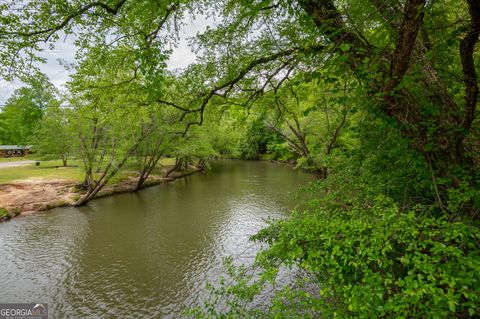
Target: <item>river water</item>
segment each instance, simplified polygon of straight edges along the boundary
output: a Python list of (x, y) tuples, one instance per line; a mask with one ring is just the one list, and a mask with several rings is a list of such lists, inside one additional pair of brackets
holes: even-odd
[(282, 218), (299, 203), (294, 199), (298, 188), (312, 180), (312, 176), (283, 166), (264, 162), (220, 161), (214, 163), (210, 171), (170, 183), (152, 187), (136, 193), (124, 194), (96, 200), (81, 208), (62, 208), (18, 218), (0, 225), (0, 303), (26, 302), (48, 303), (50, 318), (179, 318), (183, 309), (193, 306), (205, 298), (205, 280), (215, 281), (222, 272), (222, 257), (232, 256), (236, 262), (250, 263), (258, 247), (249, 241), (249, 237), (265, 225), (265, 218)]

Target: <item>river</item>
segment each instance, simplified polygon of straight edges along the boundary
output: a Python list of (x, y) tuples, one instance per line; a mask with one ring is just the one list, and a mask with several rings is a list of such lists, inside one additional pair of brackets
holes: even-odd
[(62, 208), (16, 218), (0, 225), (0, 302), (23, 302), (48, 303), (50, 318), (179, 318), (183, 309), (204, 300), (206, 280), (215, 281), (222, 272), (222, 257), (233, 256), (236, 262), (251, 262), (258, 247), (247, 239), (264, 226), (266, 218), (284, 218), (297, 203), (295, 195), (299, 187), (313, 180), (312, 176), (285, 166), (264, 162), (232, 161), (218, 161), (204, 174), (197, 174), (181, 180), (152, 187), (136, 193), (118, 195), (96, 200), (81, 208)]

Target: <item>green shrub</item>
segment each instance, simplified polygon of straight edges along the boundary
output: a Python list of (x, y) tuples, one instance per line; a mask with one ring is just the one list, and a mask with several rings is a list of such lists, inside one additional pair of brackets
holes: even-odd
[[(253, 239), (268, 244), (267, 248), (257, 255), (256, 265), (261, 271), (256, 280), (245, 273), (245, 268), (239, 267), (236, 273), (228, 266), (228, 280), (223, 279), (215, 289), (211, 287), (211, 297), (204, 306), (193, 309), (189, 314), (202, 318), (433, 318), (478, 317), (480, 313), (480, 229), (461, 221), (451, 221), (444, 217), (434, 217), (425, 207), (417, 207), (407, 212), (401, 212), (393, 201), (385, 197), (378, 197), (371, 207), (351, 207), (347, 209), (328, 209), (305, 213), (295, 213), (290, 219), (271, 222), (270, 226), (259, 232)], [(285, 267), (290, 269), (290, 277), (295, 272), (297, 280), (284, 286), (276, 280), (279, 270)], [(260, 305), (254, 303), (255, 298), (266, 286), (277, 288), (268, 290), (269, 301)]]
[(281, 138), (277, 134), (273, 132), (268, 128), (264, 122), (264, 117), (260, 117), (260, 118), (248, 124), (247, 129), (241, 143), (240, 142), (239, 149), (240, 157), (243, 159), (256, 160), (260, 159), (260, 155), (267, 153), (269, 144), (279, 144), (283, 142)]
[(11, 218), (11, 216), (8, 211), (4, 208), (1, 208), (0, 206), (0, 221), (5, 220), (7, 220)]
[(269, 155), (270, 159), (275, 160), (286, 162), (294, 157), (287, 143), (285, 142), (280, 142), (276, 140), (271, 140), (267, 145), (267, 150), (266, 150)]
[[(480, 230), (463, 222), (452, 222), (443, 217), (434, 217), (419, 208), (402, 213), (390, 199), (379, 197), (373, 207), (331, 211), (320, 211), (310, 214), (298, 214), (289, 220), (276, 222), (255, 236), (256, 240), (269, 243), (269, 248), (258, 256), (259, 263), (267, 269), (278, 265), (297, 266), (313, 275), (321, 289), (318, 296), (307, 298), (300, 292), (289, 292), (290, 297), (308, 303), (311, 311), (326, 317), (387, 318), (442, 318), (480, 315)], [(271, 315), (280, 313), (273, 306)]]

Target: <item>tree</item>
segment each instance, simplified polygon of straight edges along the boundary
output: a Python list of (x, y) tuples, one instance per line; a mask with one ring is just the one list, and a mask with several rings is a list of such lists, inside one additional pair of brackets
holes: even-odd
[[(70, 88), (77, 118), (80, 146), (86, 172), (86, 193), (79, 204), (89, 201), (136, 153), (139, 159), (140, 186), (167, 149), (178, 161), (166, 174), (189, 167), (196, 158), (209, 159), (223, 143), (209, 129), (209, 118), (218, 117), (222, 131), (234, 118), (241, 129), (228, 137), (243, 136), (244, 155), (278, 151), (285, 142), (295, 157), (323, 170), (326, 178), (309, 187), (306, 212), (298, 212), (288, 220), (274, 222), (254, 238), (268, 245), (258, 256), (260, 279), (252, 283), (241, 274), (238, 285), (222, 291), (233, 297), (231, 313), (221, 314), (209, 304), (206, 309), (218, 317), (251, 316), (295, 316), (390, 317), (398, 314), (405, 317), (462, 317), (478, 315), (478, 220), (480, 204), (478, 93), (478, 42), (480, 31), (480, 1), (372, 0), (180, 1), (170, 4), (163, 2), (119, 0), (90, 2), (51, 0), (52, 6), (42, 5), (44, 1), (32, 0), (20, 10), (13, 11), (13, 4), (3, 4), (2, 19), (9, 22), (0, 27), (1, 63), (0, 74), (7, 78), (26, 70), (28, 58), (35, 59), (39, 41), (51, 42), (61, 29), (68, 34), (77, 30), (81, 64)], [(164, 69), (170, 46), (176, 40), (167, 33), (176, 27), (176, 19), (193, 11), (217, 16), (220, 23), (195, 37), (200, 61), (179, 74), (170, 74)], [(281, 266), (293, 267), (316, 288), (311, 295), (304, 286), (294, 291), (285, 286), (274, 295), (269, 310), (239, 308), (238, 298), (251, 302), (266, 283), (274, 283)], [(179, 136), (173, 148), (163, 148), (164, 126), (154, 108), (169, 109), (167, 125)]]
[[(69, 84), (71, 95), (69, 102), (72, 106), (72, 114), (79, 140), (79, 148), (78, 153), (83, 163), (85, 174), (83, 185), (85, 192), (75, 205), (83, 205), (95, 197), (111, 180), (135, 154), (145, 138), (152, 133), (155, 126), (155, 119), (149, 116), (148, 105), (144, 99), (145, 95), (140, 84), (137, 80), (138, 72), (134, 65), (134, 59), (128, 59), (128, 47), (104, 51), (99, 48), (88, 56), (77, 68), (77, 72)], [(123, 60), (124, 64), (117, 68), (119, 60)]]
[[(199, 38), (202, 47), (206, 48), (207, 76), (215, 79), (211, 88), (199, 94), (196, 102), (182, 108), (186, 114), (200, 113), (200, 118), (192, 123), (202, 123), (204, 109), (211, 99), (235, 93), (240, 83), (255, 84), (252, 99), (270, 86), (276, 75), (288, 75), (296, 69), (311, 66), (329, 66), (337, 72), (346, 72), (358, 80), (377, 108), (400, 124), (404, 133), (411, 141), (411, 147), (421, 153), (432, 169), (432, 175), (452, 180), (448, 185), (458, 185), (465, 175), (475, 170), (470, 138), (475, 136), (473, 127), (478, 95), (478, 87), (474, 55), (480, 27), (479, 4), (473, 0), (458, 2), (449, 0), (446, 4), (428, 3), (424, 0), (410, 0), (403, 4), (393, 1), (382, 2), (373, 0), (364, 5), (362, 0), (337, 3), (332, 0), (313, 1), (309, 0), (247, 3), (224, 0), (220, 2), (205, 1), (207, 10), (221, 12), (225, 22), (219, 28), (209, 30)], [(89, 43), (106, 45), (105, 36), (112, 30), (116, 30), (114, 45), (129, 42), (134, 44), (132, 54), (137, 54), (147, 78), (154, 79), (166, 56), (161, 40), (166, 40), (159, 31), (176, 17), (194, 6), (196, 2), (188, 2), (172, 5), (143, 2), (133, 4), (125, 0), (121, 0), (111, 3), (95, 2), (84, 6), (76, 2), (65, 4), (52, 16), (51, 8), (34, 1), (29, 2), (29, 9), (15, 14), (17, 18), (0, 30), (1, 40), (7, 49), (5, 61), (22, 61), (11, 56), (26, 46), (36, 48), (39, 41), (51, 41), (60, 29), (69, 33), (76, 22), (87, 32), (81, 34), (82, 48), (92, 48)], [(437, 57), (455, 60), (454, 73), (442, 69)], [(252, 74), (264, 70), (262, 78), (270, 81), (252, 81)], [(445, 22), (450, 33), (439, 34), (437, 26)], [(31, 25), (28, 11), (35, 8), (35, 25)], [(9, 5), (5, 5), (5, 20), (12, 16)], [(452, 37), (453, 43), (445, 45), (445, 37)], [(464, 27), (457, 23), (457, 16), (466, 23)], [(256, 35), (250, 36), (255, 28), (260, 28)], [(464, 78), (461, 84), (456, 80), (459, 76)], [(218, 67), (216, 72), (212, 68), (216, 63)], [(13, 66), (5, 64), (10, 71)], [(462, 96), (455, 93), (463, 90)]]
[(155, 117), (153, 121), (155, 126), (152, 129), (152, 133), (147, 136), (140, 144), (135, 153), (138, 178), (135, 189), (138, 190), (141, 188), (157, 166), (162, 157), (172, 154), (175, 143), (180, 142), (181, 138), (175, 130), (175, 116), (167, 111), (172, 111), (157, 106), (151, 115)]
[(79, 139), (80, 148), (78, 152), (84, 164), (85, 176), (83, 184), (85, 192), (76, 203), (77, 206), (83, 205), (94, 198), (126, 164), (127, 160), (134, 156), (140, 144), (153, 131), (153, 125), (138, 126), (135, 118), (139, 115), (135, 111), (135, 105), (127, 105), (132, 108), (124, 107), (127, 106), (107, 97), (107, 100), (94, 98), (90, 101), (72, 100)]
[[(431, 18), (431, 22), (436, 22), (434, 16), (429, 16), (429, 10), (434, 10), (433, 5), (429, 5), (423, 0), (411, 0), (406, 2), (403, 8), (392, 6), (384, 7), (377, 1), (372, 1), (372, 5), (379, 10), (389, 32), (394, 35), (394, 50), (387, 54), (377, 53), (375, 59), (375, 70), (382, 75), (382, 79), (367, 76), (366, 72), (371, 71), (372, 54), (377, 47), (365, 40), (363, 33), (353, 31), (342, 18), (341, 13), (333, 1), (300, 1), (300, 5), (322, 31), (323, 34), (340, 48), (349, 68), (357, 78), (365, 81), (371, 92), (372, 98), (376, 96), (381, 109), (404, 126), (404, 131), (412, 140), (412, 146), (423, 154), (436, 173), (446, 177), (455, 177), (455, 170), (462, 168), (469, 172), (473, 170), (472, 162), (465, 150), (465, 140), (471, 133), (477, 101), (478, 89), (473, 59), (474, 49), (480, 29), (480, 4), (476, 1), (467, 1), (470, 23), (464, 36), (460, 41), (459, 52), (464, 78), (466, 104), (454, 99), (445, 82), (451, 80), (439, 72), (434, 62), (429, 57), (428, 52), (432, 50), (427, 27), (430, 22), (424, 18)], [(431, 95), (417, 94), (422, 90), (435, 88)], [(434, 43), (439, 51), (443, 49)], [(400, 16), (394, 12), (404, 12)], [(424, 37), (418, 36), (421, 30)], [(427, 104), (431, 109), (425, 110)]]
[(32, 140), (36, 153), (50, 159), (56, 159), (60, 158), (63, 162), (63, 166), (67, 166), (67, 160), (73, 153), (77, 145), (77, 141), (74, 129), (71, 121), (72, 117), (70, 114), (71, 110), (61, 106), (59, 102), (58, 104), (53, 104), (46, 108), (45, 113), (34, 132)]
[(297, 74), (293, 81), (274, 91), (272, 96), (267, 95), (267, 102), (275, 111), (275, 115), (270, 118), (268, 126), (282, 137), (299, 160), (299, 165), (316, 171), (323, 177), (327, 177), (328, 171), (326, 164), (326, 159), (338, 145), (342, 131), (348, 123), (347, 117), (357, 101), (351, 99), (351, 94), (347, 87), (347, 80), (336, 79), (333, 84), (317, 79), (309, 80), (308, 74), (306, 79), (302, 78), (302, 74)]
[(0, 144), (28, 145), (32, 141), (35, 128), (42, 117), (47, 107), (57, 103), (56, 98), (57, 93), (56, 90), (45, 75), (39, 73), (33, 77), (30, 77), (26, 82), (26, 86), (18, 89), (14, 93), (6, 102), (5, 106), (0, 110)]
[[(210, 59), (218, 57), (220, 84), (213, 93), (231, 93), (234, 86), (239, 86), (253, 97), (270, 86), (254, 80), (254, 75), (263, 72), (263, 78), (278, 79), (272, 82), (287, 82), (290, 71), (315, 66), (309, 70), (314, 73), (319, 68), (330, 69), (333, 74), (344, 73), (356, 79), (375, 108), (395, 120), (410, 141), (410, 146), (424, 156), (433, 176), (448, 180), (438, 197), (444, 197), (448, 188), (457, 185), (468, 176), (476, 172), (472, 140), (476, 135), (473, 123), (477, 101), (478, 89), (474, 59), (475, 47), (478, 37), (480, 8), (477, 1), (449, 2), (444, 5), (422, 1), (411, 0), (402, 5), (394, 1), (370, 1), (365, 5), (357, 1), (340, 2), (322, 1), (275, 2), (262, 1), (251, 5), (229, 1), (216, 5), (223, 8), (224, 23), (221, 27), (207, 32), (200, 38)], [(443, 70), (440, 60), (446, 58), (455, 61), (455, 66), (450, 70)], [(440, 35), (437, 29), (446, 22), (452, 33)], [(467, 25), (463, 28), (455, 24), (457, 17)], [(444, 39), (455, 33), (449, 45), (445, 45)], [(255, 28), (261, 28), (258, 36), (250, 36)], [(228, 47), (227, 54), (219, 54)], [(435, 32), (435, 42), (430, 36)], [(456, 81), (463, 76), (463, 82)]]

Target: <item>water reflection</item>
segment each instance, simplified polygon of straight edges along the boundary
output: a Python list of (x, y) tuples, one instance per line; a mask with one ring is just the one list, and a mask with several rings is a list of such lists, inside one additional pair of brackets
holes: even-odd
[(298, 187), (307, 183), (312, 177), (284, 166), (258, 162), (225, 161), (216, 163), (206, 175), (195, 175), (183, 180), (150, 188), (134, 194), (126, 194), (97, 200), (82, 208), (64, 208), (21, 218), (0, 225), (0, 302), (48, 302), (53, 318), (78, 317), (150, 317), (177, 318), (184, 307), (193, 305), (203, 297), (205, 279), (215, 279), (220, 274), (222, 257), (232, 254), (237, 261), (249, 262), (258, 248), (247, 239), (265, 225), (264, 220), (269, 217), (280, 218), (295, 205), (293, 196)]

